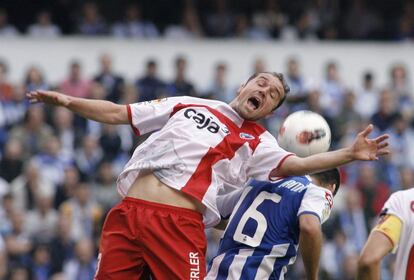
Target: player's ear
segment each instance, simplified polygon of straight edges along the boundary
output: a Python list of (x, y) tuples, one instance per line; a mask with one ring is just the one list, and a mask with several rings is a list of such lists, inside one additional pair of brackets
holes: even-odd
[(336, 184), (330, 184), (329, 187), (330, 190), (333, 195), (335, 196), (336, 192), (336, 188), (337, 188)]
[(238, 96), (243, 88), (244, 88), (245, 84), (246, 83), (242, 83), (239, 87), (237, 91), (236, 96)]

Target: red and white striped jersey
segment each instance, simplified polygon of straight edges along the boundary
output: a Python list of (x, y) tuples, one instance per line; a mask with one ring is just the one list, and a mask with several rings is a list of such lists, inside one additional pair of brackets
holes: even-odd
[(407, 189), (409, 190), (400, 191), (393, 193), (384, 205), (381, 214), (384, 215), (389, 214), (394, 215), (400, 219), (402, 223), (399, 244), (394, 245), (399, 247), (396, 252), (397, 255), (395, 265), (394, 275), (393, 279), (414, 279), (414, 189)]
[(282, 164), (283, 160), (291, 154), (279, 147), (275, 138), (261, 126), (254, 122), (244, 120), (228, 104), (213, 100), (208, 100), (190, 97), (173, 97), (127, 105), (129, 119), (134, 132), (139, 135), (155, 131), (150, 137), (136, 148), (133, 155), (119, 176), (117, 183), (120, 194), (124, 196), (141, 172), (150, 171), (163, 183), (173, 188), (181, 191), (201, 201), (207, 208), (204, 214), (204, 222), (206, 227), (213, 226), (221, 220), (216, 201), (219, 192), (225, 194), (227, 189), (241, 188), (249, 178), (267, 180), (272, 177), (272, 171), (278, 168)]

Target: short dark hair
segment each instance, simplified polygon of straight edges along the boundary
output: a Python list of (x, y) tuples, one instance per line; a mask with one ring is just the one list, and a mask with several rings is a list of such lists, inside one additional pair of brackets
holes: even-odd
[(333, 193), (334, 197), (335, 196), (339, 189), (340, 185), (340, 173), (338, 169), (339, 168), (334, 168), (322, 172), (311, 174), (311, 177), (313, 177), (317, 179), (321, 184), (335, 184), (336, 187)]
[(250, 76), (246, 82), (246, 85), (250, 81), (258, 76), (258, 75), (263, 73), (270, 74), (279, 79), (279, 80), (282, 84), (284, 91), (284, 95), (277, 106), (272, 110), (275, 110), (281, 106), (285, 100), (287, 96), (287, 95), (290, 91), (290, 88), (288, 84), (282, 73), (274, 72), (270, 72), (264, 71), (266, 72), (257, 72)]

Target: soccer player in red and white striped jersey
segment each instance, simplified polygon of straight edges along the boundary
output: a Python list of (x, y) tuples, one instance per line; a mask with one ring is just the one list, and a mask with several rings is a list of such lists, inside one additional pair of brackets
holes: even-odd
[(95, 279), (140, 279), (144, 270), (149, 269), (156, 279), (203, 279), (205, 275), (205, 258), (206, 242), (203, 228), (213, 226), (221, 220), (216, 203), (218, 195), (227, 193), (227, 189), (240, 188), (250, 178), (266, 180), (289, 175), (302, 175), (328, 169), (357, 160), (373, 160), (387, 153), (387, 134), (374, 139), (368, 139), (372, 125), (359, 134), (352, 146), (336, 151), (314, 155), (307, 158), (300, 158), (281, 149), (273, 136), (255, 122), (265, 117), (282, 104), (289, 90), (281, 73), (263, 72), (252, 76), (239, 88), (237, 97), (229, 104), (217, 101), (186, 97), (176, 97), (128, 105), (118, 105), (107, 101), (76, 98), (49, 91), (39, 91), (26, 94), (30, 101), (63, 106), (86, 118), (105, 123), (118, 124), (130, 124), (136, 135), (154, 132), (147, 140), (137, 147), (133, 155), (118, 178), (118, 191), (126, 198), (109, 212), (104, 225), (100, 249), (100, 263)]

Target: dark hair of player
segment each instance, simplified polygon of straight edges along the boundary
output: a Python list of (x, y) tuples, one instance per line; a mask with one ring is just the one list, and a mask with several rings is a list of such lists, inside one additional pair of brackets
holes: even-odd
[(322, 172), (311, 174), (311, 177), (313, 177), (319, 181), (322, 185), (329, 184), (335, 184), (336, 187), (333, 193), (334, 197), (335, 196), (339, 189), (340, 185), (340, 173), (338, 169), (339, 168), (334, 168)]
[(290, 88), (282, 73), (273, 72), (269, 72), (265, 71), (266, 72), (258, 72), (250, 76), (246, 82), (246, 84), (251, 80), (258, 76), (259, 74), (264, 73), (270, 74), (279, 79), (279, 80), (282, 84), (284, 90), (284, 94), (282, 99), (281, 99), (279, 103), (273, 110), (275, 110), (281, 106), (286, 98), (288, 93), (290, 92)]

